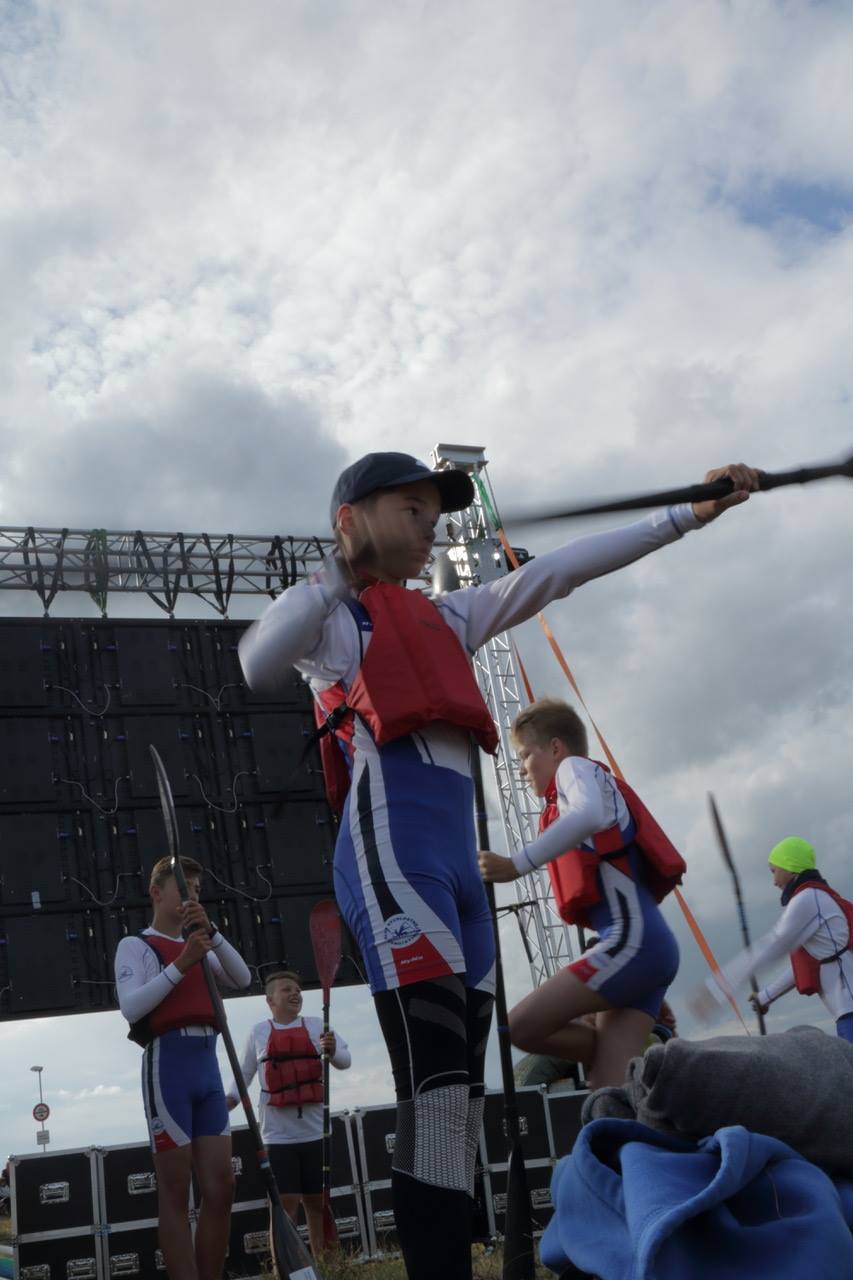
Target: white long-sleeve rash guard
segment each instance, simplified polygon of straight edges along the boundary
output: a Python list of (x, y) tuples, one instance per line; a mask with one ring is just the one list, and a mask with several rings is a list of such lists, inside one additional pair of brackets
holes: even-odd
[[(688, 503), (655, 511), (641, 520), (614, 530), (584, 536), (559, 549), (539, 557), (497, 580), (435, 597), (435, 603), (469, 655), (495, 635), (526, 620), (555, 599), (564, 598), (582, 584), (626, 566), (678, 539), (686, 532), (702, 527)], [(291, 667), (297, 667), (317, 693), (340, 681), (349, 689), (361, 662), (360, 640), (366, 647), (370, 633), (360, 634), (349, 609), (326, 589), (322, 572), (308, 582), (295, 584), (284, 592), (242, 638), (239, 649), (243, 670), (251, 689), (273, 694), (283, 686)], [(438, 765), (469, 773), (469, 735), (440, 722), (421, 731), (425, 758)], [(369, 735), (356, 717), (354, 744), (356, 750), (374, 751)]]
[[(721, 976), (731, 990), (736, 990), (751, 974), (759, 972), (801, 947), (818, 960), (835, 956), (847, 945), (849, 934), (846, 918), (842, 910), (829, 895), (817, 889), (808, 888), (796, 894), (787, 905), (773, 930), (739, 954), (721, 969)], [(853, 952), (846, 951), (838, 958), (820, 966), (821, 1000), (835, 1019), (853, 1012)], [(791, 967), (757, 994), (762, 1004), (770, 1004), (795, 986)], [(713, 976), (705, 981), (708, 988), (721, 1003), (726, 998)]]
[[(129, 1023), (133, 1024), (153, 1011), (185, 976), (172, 962), (161, 969), (158, 957), (150, 946), (137, 936), (128, 936), (119, 943), (115, 958), (115, 977), (120, 1009)], [(223, 990), (239, 990), (248, 987), (251, 982), (250, 970), (233, 946), (217, 931), (212, 937), (213, 947), (207, 956), (217, 985)], [(181, 941), (147, 927), (143, 934), (167, 938), (172, 941)]]
[(543, 866), (568, 850), (584, 845), (594, 851), (593, 835), (618, 823), (623, 832), (630, 827), (630, 815), (613, 777), (595, 762), (583, 757), (567, 757), (559, 763), (555, 777), (559, 818), (532, 842), (514, 853), (511, 860), (522, 875)]

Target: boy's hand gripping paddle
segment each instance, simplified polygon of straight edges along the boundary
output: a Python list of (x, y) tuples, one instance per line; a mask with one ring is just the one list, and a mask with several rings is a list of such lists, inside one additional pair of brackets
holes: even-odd
[[(329, 1035), (330, 1027), (330, 994), (341, 959), (342, 950), (341, 919), (336, 904), (332, 899), (316, 903), (309, 916), (309, 927), (316, 969), (323, 990), (323, 1036)], [(323, 1149), (324, 1243), (328, 1249), (338, 1244), (338, 1235), (330, 1198), (331, 1180), (330, 1062), (329, 1054), (323, 1050)]]
[[(576, 517), (644, 509), (687, 502), (694, 503), (726, 497), (734, 490), (731, 478), (724, 477), (715, 481), (601, 502), (593, 505), (572, 507), (549, 511), (515, 512), (506, 517), (505, 524), (529, 524)], [(799, 468), (777, 473), (762, 472), (759, 482), (759, 492), (784, 486), (806, 483), (835, 476), (853, 478), (853, 454), (840, 463)]]
[[(294, 1225), (282, 1207), (279, 1191), (263, 1142), (231, 1035), (222, 999), (206, 957), (200, 961), (219, 1030), (240, 1096), (270, 1204), (273, 1262), (279, 1280), (322, 1280)], [(179, 836), (174, 802), (167, 773), (156, 748), (150, 744), (149, 749), (153, 760), (173, 873), (183, 903), (189, 902), (189, 891), (180, 858)]]
[[(748, 948), (751, 944), (739, 876), (733, 860), (727, 839), (713, 795), (709, 793), (708, 798), (713, 822), (720, 850), (731, 875), (735, 894), (744, 946)], [(766, 1034), (764, 1015), (756, 1008), (759, 1031), (762, 1036)], [(750, 983), (753, 994), (757, 995), (759, 990), (756, 978), (751, 973)]]

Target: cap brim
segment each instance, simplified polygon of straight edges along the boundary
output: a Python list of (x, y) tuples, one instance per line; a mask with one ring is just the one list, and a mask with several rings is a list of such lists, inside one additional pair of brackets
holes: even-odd
[(458, 469), (452, 468), (426, 474), (422, 471), (395, 478), (393, 482), (383, 488), (397, 488), (405, 485), (429, 480), (435, 484), (439, 492), (442, 513), (458, 512), (465, 509), (472, 504), (475, 494), (474, 482), (467, 473)]

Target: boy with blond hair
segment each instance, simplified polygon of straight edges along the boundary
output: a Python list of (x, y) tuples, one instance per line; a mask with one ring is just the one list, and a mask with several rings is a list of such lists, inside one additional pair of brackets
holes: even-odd
[[(634, 792), (588, 755), (586, 728), (575, 710), (558, 699), (544, 698), (522, 710), (512, 728), (523, 778), (547, 803), (538, 838), (508, 858), (486, 851), (479, 852), (480, 871), (486, 881), (507, 882), (549, 864), (561, 916), (569, 923), (587, 925), (599, 935), (597, 943), (521, 1001), (509, 1014), (511, 1042), (523, 1050), (588, 1064), (591, 1088), (622, 1083), (629, 1058), (641, 1053), (678, 966), (677, 944), (656, 903), (680, 878), (684, 864)], [(594, 1024), (578, 1018), (594, 1012)]]
[[(295, 1222), (300, 1201), (304, 1207), (311, 1248), (315, 1258), (324, 1248), (323, 1170), (322, 1163), (323, 1116), (322, 1055), (327, 1054), (332, 1066), (342, 1071), (351, 1065), (351, 1055), (345, 1042), (331, 1029), (324, 1035), (321, 1017), (301, 1017), (303, 998), (299, 976), (291, 970), (276, 970), (265, 979), (266, 999), (271, 1016), (250, 1029), (240, 1064), (247, 1087), (258, 1071), (260, 1079), (259, 1125), (285, 1210)], [(232, 1081), (226, 1093), (229, 1109), (238, 1105), (237, 1085)]]
[[(248, 987), (252, 975), (240, 956), (210, 921), (199, 899), (202, 866), (192, 858), (180, 858), (190, 898), (182, 903), (169, 856), (159, 860), (152, 869), (149, 890), (154, 909), (151, 925), (138, 935), (122, 938), (115, 954), (115, 975), (120, 1009), (130, 1024), (129, 1038), (144, 1046), (142, 1065), (143, 1098), (157, 1180), (160, 1242), (169, 1276), (176, 1280), (220, 1280), (226, 1255), (234, 1184), (227, 1108), (216, 1055), (216, 1019), (200, 962), (206, 958), (218, 986), (226, 991)], [(190, 1183), (194, 1169), (201, 1192), (201, 1210), (193, 1243), (188, 1216)]]

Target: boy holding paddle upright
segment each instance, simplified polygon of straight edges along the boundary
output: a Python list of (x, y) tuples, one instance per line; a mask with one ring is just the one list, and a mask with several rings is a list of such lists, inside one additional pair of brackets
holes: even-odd
[(335, 849), (335, 893), (340, 910), (361, 951), (394, 1076), (398, 1107), (391, 1185), (396, 1226), (410, 1280), (470, 1280), (475, 1160), (484, 1105), (484, 1064), (495, 989), (495, 945), (491, 913), (477, 866), (474, 815), (473, 752), (497, 749), (499, 736), (472, 672), (471, 657), (479, 647), (585, 582), (628, 565), (745, 500), (759, 482), (755, 470), (737, 464), (707, 477), (730, 476), (735, 490), (725, 499), (669, 507), (623, 528), (585, 537), (522, 566), (506, 577), (428, 599), (405, 583), (419, 578), (431, 556), (440, 515), (469, 507), (475, 494), (471, 476), (458, 469), (433, 470), (407, 453), (376, 452), (357, 460), (338, 477), (329, 509), (338, 551), (311, 580), (290, 586), (240, 640), (240, 660), (250, 688), (276, 696), (295, 665), (305, 678), (350, 764), (351, 778)]
[[(228, 991), (249, 987), (251, 974), (241, 957), (210, 922), (199, 898), (202, 867), (192, 858), (181, 858), (190, 900), (182, 904), (170, 857), (160, 859), (152, 869), (149, 890), (154, 908), (152, 924), (139, 935), (122, 938), (115, 956), (115, 973), (120, 1009), (131, 1025), (129, 1037), (145, 1047), (142, 1065), (143, 1097), (157, 1179), (160, 1242), (169, 1276), (176, 1280), (220, 1280), (226, 1253), (234, 1186), (227, 1107), (216, 1056), (216, 1018), (200, 962), (206, 956), (218, 986)], [(188, 1216), (190, 1181), (194, 1168), (201, 1192), (202, 1206), (193, 1243)]]
[[(333, 1066), (342, 1071), (351, 1065), (351, 1054), (345, 1042), (331, 1029), (324, 1035), (321, 1018), (301, 1016), (303, 999), (299, 976), (288, 969), (271, 973), (264, 984), (271, 1017), (251, 1028), (240, 1063), (247, 1086), (258, 1071), (261, 1085), (259, 1116), (260, 1129), (286, 1212), (296, 1221), (300, 1199), (304, 1207), (312, 1252), (316, 1258), (324, 1249), (323, 1166), (323, 1054)], [(229, 1110), (239, 1103), (233, 1080), (227, 1091)]]

